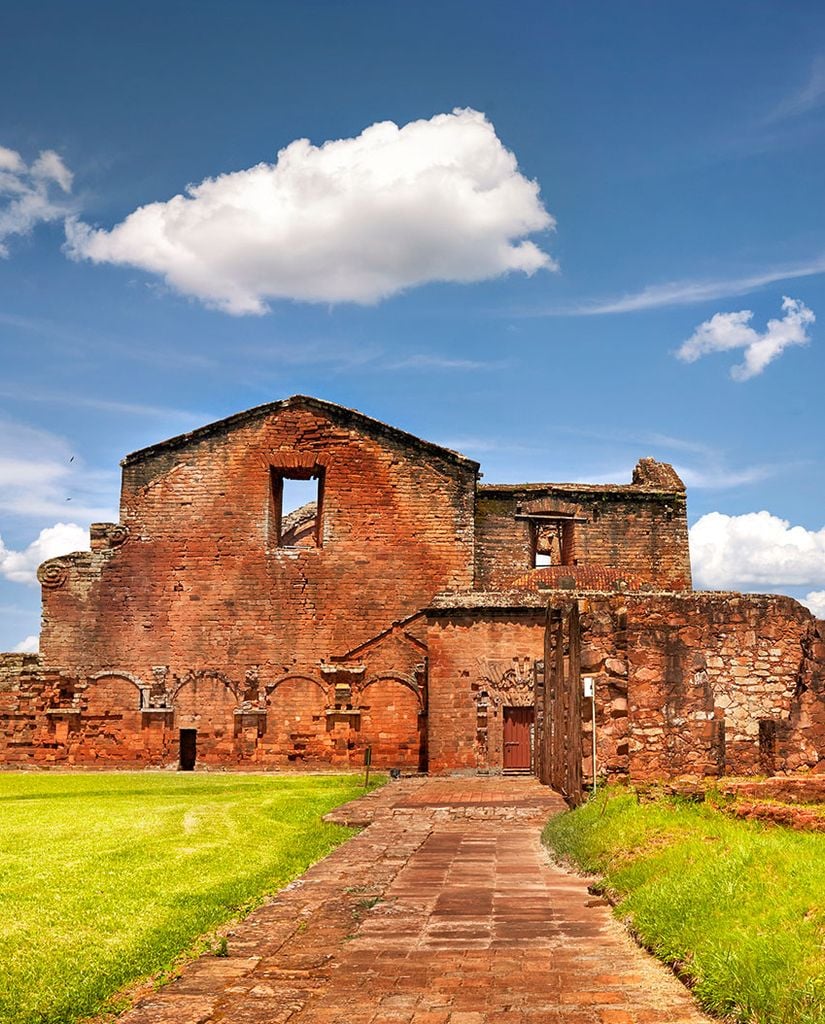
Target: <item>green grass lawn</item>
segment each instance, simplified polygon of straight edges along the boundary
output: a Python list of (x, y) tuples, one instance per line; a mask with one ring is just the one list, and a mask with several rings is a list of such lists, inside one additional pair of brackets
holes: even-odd
[(115, 992), (137, 979), (164, 970), (201, 935), (254, 906), (265, 895), (280, 888), (352, 834), (352, 830), (322, 823), (319, 817), (329, 809), (364, 793), (358, 776), (279, 776), (136, 773), (0, 774), (0, 1020), (5, 1024), (63, 1024), (100, 1011)]
[(731, 1021), (759, 1024), (823, 1024), (825, 1020), (825, 835), (736, 820), (711, 806), (666, 799), (638, 804), (633, 791), (607, 790), (580, 808), (550, 820), (543, 837), (551, 849), (585, 871), (603, 875), (602, 888), (618, 899), (616, 914), (627, 920), (644, 945), (690, 978), (697, 998), (706, 1009)]

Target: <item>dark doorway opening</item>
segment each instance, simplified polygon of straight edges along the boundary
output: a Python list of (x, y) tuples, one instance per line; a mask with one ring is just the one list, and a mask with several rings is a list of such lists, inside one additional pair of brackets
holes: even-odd
[(503, 712), (503, 769), (508, 770), (530, 770), (532, 766), (532, 728), (534, 715), (533, 708), (527, 707), (504, 707)]
[(191, 771), (195, 768), (197, 748), (197, 729), (181, 729), (179, 735), (179, 769), (182, 771)]

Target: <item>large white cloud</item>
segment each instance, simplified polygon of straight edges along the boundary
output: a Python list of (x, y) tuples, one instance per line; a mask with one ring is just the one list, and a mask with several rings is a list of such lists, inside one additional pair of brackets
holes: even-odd
[(278, 153), (277, 161), (207, 179), (169, 200), (140, 207), (110, 230), (95, 229), (80, 221), (67, 221), (67, 251), (75, 258), (137, 267), (162, 276), (175, 289), (233, 314), (264, 313), (269, 299), (371, 303), (409, 287), (435, 281), (474, 282), (517, 270), (529, 274), (541, 268), (555, 269), (554, 261), (525, 236), (554, 226), (554, 221), (540, 202), (538, 185), (520, 174), (515, 156), (502, 145), (492, 124), (479, 111), (459, 109), (399, 127), (390, 121), (373, 124), (356, 137), (313, 145), (306, 139), (296, 140)]
[(37, 653), (39, 650), (39, 636), (33, 634), (26, 637), (12, 648), (13, 653)]
[(817, 618), (825, 619), (825, 590), (811, 591), (800, 601), (811, 610)]
[(38, 223), (57, 220), (67, 216), (71, 211), (64, 197), (71, 191), (73, 176), (58, 154), (50, 150), (43, 151), (29, 167), (17, 151), (0, 146), (0, 258), (9, 255), (4, 241), (11, 236), (28, 234)]
[(727, 313), (718, 313), (700, 325), (689, 339), (683, 343), (677, 352), (678, 357), (687, 362), (693, 362), (705, 355), (714, 352), (744, 349), (744, 360), (731, 369), (731, 376), (738, 381), (744, 381), (758, 375), (789, 346), (808, 344), (809, 339), (807, 327), (815, 322), (815, 315), (803, 302), (785, 296), (782, 302), (783, 318), (769, 320), (765, 331), (761, 334), (749, 325), (754, 313), (749, 310)]
[(74, 523), (56, 523), (55, 525), (41, 530), (37, 538), (22, 550), (14, 550), (7, 548), (0, 536), (0, 575), (13, 582), (36, 584), (36, 568), (45, 560), (76, 551), (89, 550), (89, 531)]
[(825, 584), (825, 527), (817, 531), (796, 526), (766, 511), (735, 516), (714, 512), (702, 516), (690, 530), (691, 557), (695, 582), (698, 587), (716, 589), (751, 589), (756, 586), (771, 589), (793, 586), (817, 587)]

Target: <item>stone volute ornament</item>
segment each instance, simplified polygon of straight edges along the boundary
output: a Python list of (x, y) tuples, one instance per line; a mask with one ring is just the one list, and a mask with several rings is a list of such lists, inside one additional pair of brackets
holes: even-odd
[(65, 584), (68, 578), (68, 567), (65, 562), (60, 559), (52, 559), (43, 563), (38, 567), (37, 574), (37, 578), (43, 588), (54, 589), (59, 588)]
[(125, 525), (117, 523), (93, 523), (90, 527), (90, 544), (92, 551), (100, 551), (118, 547), (125, 543), (129, 536), (129, 528)]

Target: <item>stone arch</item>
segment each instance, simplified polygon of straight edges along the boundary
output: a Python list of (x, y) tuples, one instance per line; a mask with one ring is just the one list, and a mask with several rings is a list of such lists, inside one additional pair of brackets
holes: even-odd
[(277, 762), (297, 766), (328, 760), (329, 739), (327, 727), (328, 689), (321, 680), (305, 673), (289, 672), (264, 687), (266, 706), (266, 727), (262, 743), (269, 757)]
[(232, 695), (233, 699), (237, 701), (239, 693), (239, 684), (220, 671), (209, 669), (189, 671), (178, 680), (171, 693), (171, 700), (176, 701), (181, 691), (188, 686), (193, 686), (197, 688), (200, 683), (207, 681), (213, 681), (221, 683)]
[(387, 672), (376, 674), (364, 682), (361, 687), (361, 693), (377, 683), (390, 680), (394, 681), (408, 688), (414, 693), (419, 704), (419, 706), (423, 706), (422, 694), (421, 689), (416, 680), (411, 676), (398, 673)]
[(425, 726), (423, 718), (420, 689), (414, 680), (401, 674), (386, 673), (377, 675), (366, 681), (361, 690), (360, 708), (361, 714), (360, 745), (372, 747), (372, 763), (377, 767), (397, 767), (417, 769), (423, 766)]
[[(139, 711), (148, 704), (150, 687), (137, 676), (129, 672), (114, 670), (106, 670), (87, 677), (86, 708), (88, 714), (120, 714)], [(109, 684), (104, 684), (103, 680), (111, 680)]]
[(274, 682), (265, 685), (264, 689), (267, 697), (279, 688), (283, 684), (293, 680), (301, 680), (315, 684), (323, 693), (326, 700), (327, 694), (327, 687), (322, 681), (308, 674), (295, 672), (289, 672), (277, 678)]
[(130, 673), (114, 669), (100, 672), (86, 678), (85, 689), (73, 744), (78, 763), (93, 763), (98, 760), (109, 764), (142, 762), (146, 757), (145, 739), (142, 728), (142, 707), (150, 689), (140, 678)]
[(238, 684), (220, 671), (205, 669), (186, 673), (172, 691), (172, 702), (174, 709), (174, 726), (175, 730), (194, 729), (197, 734), (197, 760), (220, 762), (238, 759), (235, 747), (235, 712), (238, 702)]

